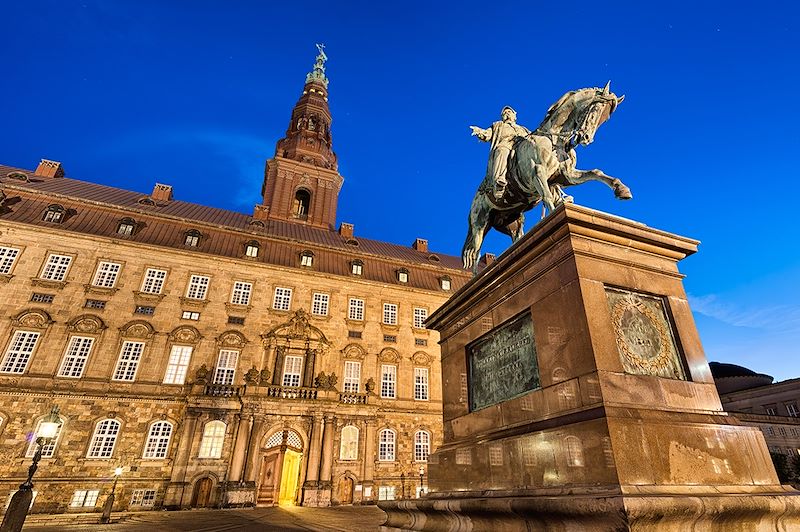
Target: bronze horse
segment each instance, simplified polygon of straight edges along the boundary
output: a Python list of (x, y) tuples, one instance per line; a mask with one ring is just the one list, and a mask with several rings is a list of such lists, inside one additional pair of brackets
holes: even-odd
[(592, 180), (598, 180), (608, 185), (619, 199), (632, 199), (631, 190), (618, 179), (607, 175), (598, 169), (588, 170), (577, 170), (575, 147), (592, 143), (597, 128), (607, 120), (625, 97), (618, 97), (609, 90), (610, 82), (603, 88), (588, 88), (568, 92), (549, 108), (540, 126), (528, 136), (515, 138), (513, 150), (509, 156), (507, 175), (508, 183), (500, 199), (494, 196), (492, 176), (487, 174), (474, 196), (468, 219), (468, 234), (462, 250), (463, 267), (475, 271), (485, 235), (491, 227), (510, 236), (514, 243), (522, 237), (524, 230), (524, 213), (542, 202), (548, 213), (564, 202), (571, 202), (572, 198), (563, 193), (562, 188), (579, 184)]

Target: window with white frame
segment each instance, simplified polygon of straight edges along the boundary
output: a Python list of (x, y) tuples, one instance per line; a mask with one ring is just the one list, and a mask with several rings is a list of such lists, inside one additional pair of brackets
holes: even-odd
[[(51, 458), (55, 455), (55, 450), (62, 432), (64, 423), (64, 419), (60, 417), (60, 422), (56, 430), (56, 434), (54, 438), (50, 439), (47, 443), (42, 446), (42, 451), (41, 458)], [(32, 458), (36, 453), (38, 446), (37, 439), (36, 437), (32, 437), (28, 445), (25, 455), (28, 458)], [(38, 433), (43, 420), (40, 419), (37, 423), (33, 432), (34, 435)]]
[(395, 449), (396, 435), (394, 431), (390, 429), (382, 429), (379, 434), (379, 461), (395, 461)]
[(86, 507), (95, 507), (96, 505), (99, 494), (99, 490), (75, 490), (69, 506), (73, 508)]
[(257, 258), (260, 250), (260, 246), (257, 242), (251, 241), (246, 244), (245, 249), (245, 256), (253, 258)]
[(786, 406), (788, 414), (791, 417), (797, 417), (800, 415), (800, 411), (799, 411), (796, 403), (787, 403)]
[(40, 333), (36, 332), (17, 330), (14, 334), (5, 353), (0, 369), (0, 373), (24, 373), (26, 369), (37, 343)]
[(121, 264), (103, 261), (99, 263), (93, 280), (91, 285), (104, 288), (113, 288), (115, 285), (121, 268)]
[(164, 379), (164, 384), (184, 384), (189, 363), (193, 349), (191, 346), (179, 345), (173, 345), (171, 351)]
[(71, 336), (58, 373), (60, 377), (80, 378), (83, 372), (95, 339), (91, 337)]
[(201, 236), (200, 232), (195, 230), (191, 230), (185, 233), (184, 244), (186, 246), (192, 247), (196, 247), (199, 245), (199, 241)]
[(16, 248), (6, 247), (0, 247), (0, 275), (6, 275), (10, 273), (20, 253), (20, 250)]
[(303, 357), (299, 356), (286, 356), (284, 362), (282, 386), (299, 387), (301, 378)]
[(407, 283), (409, 279), (409, 274), (408, 270), (404, 269), (400, 269), (396, 271), (397, 279), (400, 283)]
[(241, 281), (235, 281), (233, 285), (230, 302), (235, 305), (248, 305), (250, 302), (252, 291), (252, 283)]
[(60, 282), (64, 280), (72, 260), (71, 256), (55, 254), (50, 254), (41, 273), (40, 278), (44, 280), (48, 280)]
[(428, 368), (414, 368), (414, 396), (415, 400), (429, 400), (429, 379), (428, 381), (429, 373)]
[(354, 298), (350, 298), (348, 306), (348, 319), (358, 321), (364, 321), (364, 312), (365, 304), (363, 299)]
[(354, 275), (362, 275), (363, 271), (363, 263), (362, 261), (357, 259), (358, 260), (353, 260), (351, 263), (351, 273)]
[(233, 383), (239, 354), (239, 350), (221, 349), (219, 352), (218, 359), (213, 379), (214, 384), (232, 385)]
[(417, 329), (425, 329), (425, 323), (424, 323), (428, 316), (428, 312), (426, 308), (415, 307), (413, 310), (413, 327)]
[(50, 205), (43, 214), (42, 221), (53, 223), (60, 223), (64, 220), (65, 210), (61, 205)]
[(385, 398), (396, 399), (397, 366), (393, 365), (383, 364), (381, 367), (381, 397)]
[(117, 234), (124, 236), (130, 236), (133, 234), (135, 227), (135, 221), (130, 218), (123, 218), (119, 223), (117, 227)]
[(173, 428), (172, 422), (164, 421), (160, 421), (152, 424), (149, 430), (144, 449), (143, 456), (144, 459), (166, 459)]
[(286, 311), (290, 310), (291, 303), (292, 289), (283, 287), (276, 287), (274, 293), (273, 305), (273, 309), (277, 310)]
[(378, 500), (395, 500), (395, 486), (379, 486), (378, 491)]
[(440, 284), (441, 288), (443, 291), (447, 291), (451, 290), (451, 279), (448, 277), (443, 277), (441, 278), (440, 279)]
[(87, 458), (105, 459), (112, 457), (117, 438), (120, 431), (120, 423), (112, 419), (105, 419), (97, 423), (87, 454)]
[(340, 460), (358, 460), (359, 431), (358, 428), (352, 425), (347, 425), (342, 429), (340, 447)]
[(348, 392), (357, 393), (359, 389), (361, 374), (361, 363), (356, 361), (345, 361), (344, 370), (343, 391)]
[(181, 318), (184, 319), (188, 320), (197, 321), (200, 319), (200, 313), (196, 311), (182, 311)]
[(302, 252), (300, 257), (301, 259), (301, 266), (306, 267), (310, 267), (313, 265), (314, 255), (311, 251), (307, 251)]
[(131, 499), (130, 506), (149, 507), (154, 506), (157, 491), (154, 489), (137, 489), (133, 490)]
[(129, 341), (125, 341), (122, 346), (115, 370), (112, 379), (123, 381), (133, 381), (145, 346), (144, 342)]
[(387, 325), (396, 325), (397, 323), (398, 306), (396, 304), (388, 303), (383, 303), (383, 323)]
[(426, 462), (430, 453), (430, 433), (423, 431), (416, 431), (414, 439), (414, 460), (418, 462)]
[(322, 316), (327, 316), (329, 307), (329, 294), (315, 292), (312, 296), (312, 306), (311, 310), (313, 315)]
[(186, 297), (191, 299), (204, 300), (206, 296), (210, 281), (209, 276), (195, 275), (191, 275), (189, 283), (187, 288)]
[(198, 458), (220, 458), (222, 454), (226, 428), (226, 424), (218, 420), (205, 423)]
[(162, 292), (167, 272), (166, 270), (152, 268), (148, 268), (145, 273), (144, 279), (141, 288), (141, 292), (153, 294), (159, 294)]

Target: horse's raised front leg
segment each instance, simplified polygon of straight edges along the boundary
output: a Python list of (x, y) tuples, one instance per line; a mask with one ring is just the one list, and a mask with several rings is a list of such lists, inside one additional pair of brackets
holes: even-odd
[(563, 175), (569, 185), (576, 185), (591, 181), (601, 181), (614, 190), (615, 197), (623, 200), (632, 199), (632, 194), (629, 188), (620, 180), (606, 174), (599, 169), (585, 170), (572, 169), (563, 173)]
[(462, 251), (462, 261), (464, 269), (470, 269), (475, 273), (482, 243), (488, 227), (490, 206), (483, 193), (479, 190), (473, 200), (468, 219), (468, 231)]

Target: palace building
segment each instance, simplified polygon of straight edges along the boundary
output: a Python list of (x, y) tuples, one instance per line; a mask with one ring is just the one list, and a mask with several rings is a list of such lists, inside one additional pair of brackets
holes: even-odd
[(62, 422), (57, 437), (45, 446), (35, 479), (33, 512), (98, 511), (111, 491), (115, 467), (120, 467), (114, 510), (289, 504), (321, 506), (416, 496), (424, 483), (427, 456), (443, 441), (439, 334), (425, 329), (424, 320), (470, 278), (457, 257), (433, 253), (422, 238), (407, 247), (358, 237), (351, 224), (335, 222), (338, 197), (343, 181), (332, 146), (328, 85), (321, 53), (291, 114), (289, 128), (266, 165), (261, 202), (250, 215), (179, 201), (169, 185), (158, 184), (147, 194), (71, 179), (58, 161), (42, 160), (35, 170), (0, 166), (0, 502), (7, 501), (24, 479), (36, 447), (33, 435), (44, 416), (56, 405)]

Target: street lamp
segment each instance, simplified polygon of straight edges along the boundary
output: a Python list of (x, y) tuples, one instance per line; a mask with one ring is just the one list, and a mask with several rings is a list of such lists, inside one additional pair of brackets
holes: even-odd
[(405, 499), (405, 473), (403, 472), (402, 471), (400, 477), (401, 479), (402, 499)]
[(423, 466), (420, 466), (419, 470), (420, 484), (420, 495), (421, 497), (424, 493), (424, 489), (423, 485), (424, 473), (425, 471)]
[(58, 406), (53, 406), (50, 413), (39, 423), (35, 435), (36, 451), (33, 457), (31, 466), (29, 467), (27, 479), (19, 486), (19, 490), (13, 495), (0, 528), (0, 532), (20, 532), (23, 526), (33, 498), (33, 485), (32, 478), (38, 467), (38, 463), (42, 456), (43, 448), (51, 443), (58, 434), (61, 423)]
[(111, 514), (115, 498), (115, 491), (118, 479), (124, 471), (124, 467), (119, 466), (114, 469), (114, 481), (112, 487), (112, 491), (104, 504), (101, 519), (101, 523), (109, 523), (111, 518)]

